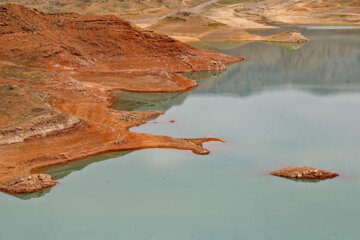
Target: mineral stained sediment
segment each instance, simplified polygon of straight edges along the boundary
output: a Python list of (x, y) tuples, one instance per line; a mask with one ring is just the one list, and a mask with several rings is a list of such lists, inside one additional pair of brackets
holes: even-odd
[(121, 19), (111, 15), (81, 15), (72, 13), (56, 14), (48, 14), (32, 9), (12, 4), (2, 4), (0, 8), (0, 191), (11, 193), (31, 193), (56, 185), (49, 175), (43, 174), (44, 168), (64, 164), (98, 154), (112, 151), (133, 150), (148, 148), (169, 148), (190, 150), (197, 154), (208, 154), (209, 150), (202, 148), (205, 141), (222, 141), (216, 138), (203, 138), (193, 139), (177, 138), (130, 132), (129, 128), (142, 124), (147, 120), (163, 113), (159, 111), (138, 112), (134, 111), (118, 111), (111, 108), (112, 90), (119, 90), (142, 92), (181, 92), (196, 87), (196, 82), (177, 73), (213, 70), (225, 70), (227, 64), (244, 60), (243, 58), (226, 56), (213, 51), (197, 49), (167, 36), (139, 28)]

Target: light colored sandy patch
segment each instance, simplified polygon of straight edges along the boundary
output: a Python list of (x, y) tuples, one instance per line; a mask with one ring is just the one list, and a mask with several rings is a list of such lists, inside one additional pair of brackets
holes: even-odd
[(306, 42), (309, 40), (303, 36), (299, 31), (289, 31), (267, 36), (262, 36), (250, 33), (242, 29), (237, 29), (232, 28), (226, 29), (216, 31), (201, 37), (200, 40), (203, 41), (255, 41), (268, 42), (291, 43), (301, 43)]
[(200, 39), (195, 37), (181, 36), (171, 35), (171, 37), (182, 42), (196, 42), (200, 41)]
[(201, 37), (201, 36), (220, 29), (224, 29), (230, 27), (226, 25), (217, 21), (215, 21), (204, 16), (198, 14), (194, 14), (190, 12), (179, 12), (167, 17), (166, 18), (151, 26), (147, 29), (161, 33), (173, 36), (181, 36), (197, 38)]
[(257, 3), (251, 2), (230, 6), (236, 13), (237, 16), (252, 21), (269, 24), (285, 24), (296, 25), (300, 24), (311, 25), (360, 25), (360, 1), (356, 0), (299, 0), (295, 1), (291, 0), (265, 0)]
[(227, 25), (231, 27), (247, 29), (262, 29), (277, 28), (277, 27), (264, 24), (260, 23), (250, 20), (245, 17), (238, 16), (235, 10), (239, 5), (229, 5), (231, 6), (227, 6), (214, 8), (203, 14), (205, 15), (209, 18)]

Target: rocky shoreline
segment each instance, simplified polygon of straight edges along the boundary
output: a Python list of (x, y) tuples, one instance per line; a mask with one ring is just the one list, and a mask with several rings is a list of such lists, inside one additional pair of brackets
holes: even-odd
[[(0, 109), (0, 190), (9, 193), (30, 193), (54, 186), (57, 182), (52, 180), (49, 175), (42, 175), (43, 168), (64, 164), (98, 154), (107, 152), (148, 148), (169, 148), (190, 150), (197, 154), (209, 154), (208, 150), (202, 147), (203, 142), (212, 141), (223, 141), (215, 138), (184, 139), (129, 132), (130, 128), (144, 123), (149, 119), (163, 113), (159, 111), (141, 112), (118, 111), (111, 108), (112, 90), (119, 90), (145, 92), (168, 92), (185, 91), (197, 86), (196, 82), (177, 73), (213, 70), (225, 70), (227, 64), (244, 60), (239, 57), (231, 57), (211, 51), (197, 49), (166, 36), (135, 27), (127, 22), (110, 15), (92, 16), (84, 16), (76, 14), (47, 14), (13, 4), (0, 5), (0, 22), (5, 23), (0, 26), (0, 41), (7, 44), (0, 44), (0, 88), (3, 89), (2, 102), (7, 102), (8, 106)], [(13, 135), (19, 135), (23, 137), (15, 140)]]

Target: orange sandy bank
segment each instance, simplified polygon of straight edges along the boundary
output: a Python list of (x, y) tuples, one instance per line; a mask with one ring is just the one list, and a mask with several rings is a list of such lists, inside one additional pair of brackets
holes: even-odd
[(244, 59), (226, 56), (212, 51), (197, 49), (166, 36), (136, 28), (127, 22), (110, 15), (96, 16), (83, 16), (75, 14), (47, 14), (15, 5), (0, 5), (0, 82), (1, 100), (4, 104), (0, 109), (0, 191), (12, 193), (28, 193), (38, 191), (56, 184), (47, 174), (40, 174), (45, 167), (63, 164), (97, 154), (111, 151), (132, 150), (147, 148), (172, 148), (190, 150), (198, 154), (206, 154), (210, 153), (201, 145), (207, 141), (222, 141), (215, 138), (182, 139), (129, 132), (129, 128), (142, 124), (148, 119), (160, 115), (160, 111), (140, 112), (117, 111), (109, 107), (112, 91), (117, 89), (142, 92), (164, 92), (183, 91), (196, 87), (196, 82), (176, 73), (187, 72), (226, 69), (226, 65)]

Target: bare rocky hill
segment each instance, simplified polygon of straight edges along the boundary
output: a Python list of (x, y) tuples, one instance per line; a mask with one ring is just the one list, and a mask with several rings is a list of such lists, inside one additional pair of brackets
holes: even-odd
[(0, 3), (14, 3), (23, 5), (29, 7), (36, 8), (42, 11), (55, 13), (64, 12), (72, 12), (82, 14), (114, 14), (120, 16), (125, 16), (132, 17), (137, 14), (139, 17), (152, 16), (159, 16), (184, 7), (190, 7), (207, 1), (205, 0), (134, 0), (65, 0), (0, 0)]

